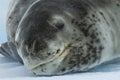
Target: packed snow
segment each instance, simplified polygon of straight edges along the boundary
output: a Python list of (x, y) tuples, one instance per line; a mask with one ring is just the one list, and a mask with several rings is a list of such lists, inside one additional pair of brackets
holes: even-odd
[(120, 80), (120, 59), (116, 59), (114, 60), (101, 65), (95, 68), (90, 70), (90, 71), (82, 73), (78, 72), (79, 73), (74, 73), (58, 76), (36, 76), (30, 72), (21, 64), (20, 63), (13, 60), (9, 58), (3, 57), (5, 56), (0, 55), (0, 80), (23, 80), (21, 79), (30, 80)]

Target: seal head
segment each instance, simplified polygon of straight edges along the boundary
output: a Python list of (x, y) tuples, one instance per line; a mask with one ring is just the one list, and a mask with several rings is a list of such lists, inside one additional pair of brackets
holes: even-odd
[[(83, 71), (87, 70), (100, 63), (100, 61), (102, 53), (104, 53), (106, 49), (104, 44), (106, 40), (104, 40), (105, 36), (104, 37), (104, 32), (103, 34), (101, 28), (98, 23), (101, 18), (95, 17), (99, 15), (100, 14), (93, 14), (93, 13), (89, 11), (90, 6), (83, 1), (79, 0), (71, 0), (68, 4), (67, 0), (56, 1), (54, 0), (51, 1), (47, 0), (41, 0), (32, 4), (26, 12), (21, 21), (16, 32), (15, 38), (15, 42), (17, 47), (18, 53), (21, 57), (25, 65), (29, 70), (38, 75), (50, 75), (61, 74), (70, 72)], [(88, 7), (85, 6), (87, 5)]]

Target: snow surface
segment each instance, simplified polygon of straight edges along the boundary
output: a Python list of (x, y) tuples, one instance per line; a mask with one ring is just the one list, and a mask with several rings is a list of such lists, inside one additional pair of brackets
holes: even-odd
[(10, 0), (0, 0), (0, 43), (5, 42), (7, 40), (6, 35), (6, 31), (5, 33), (6, 27), (5, 28), (6, 25), (6, 17), (8, 9), (8, 5)]
[(0, 80), (23, 80), (21, 79), (30, 80), (120, 80), (120, 59), (117, 59), (109, 62), (105, 64), (103, 64), (95, 68), (90, 70), (90, 71), (82, 73), (66, 74), (67, 75), (55, 76), (36, 76), (28, 71), (23, 65), (11, 59), (5, 57), (1, 55), (0, 56)]
[[(8, 58), (1, 55), (0, 56), (0, 80), (120, 80), (120, 59), (116, 59), (112, 61), (105, 63), (95, 68), (88, 71), (89, 72), (79, 73), (70, 74), (58, 76), (36, 76), (28, 71), (25, 67), (21, 64), (20, 63)], [(6, 16), (9, 0), (1, 0), (0, 3), (0, 43), (2, 43), (6, 41), (7, 40), (6, 37), (5, 24)]]

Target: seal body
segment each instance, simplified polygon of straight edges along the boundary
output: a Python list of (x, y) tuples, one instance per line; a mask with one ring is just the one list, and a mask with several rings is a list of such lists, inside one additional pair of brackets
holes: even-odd
[[(120, 56), (120, 40), (119, 42), (120, 36), (120, 0), (66, 0), (13, 0), (11, 3), (10, 9), (8, 13), (7, 28), (8, 37), (8, 41), (7, 45), (11, 43), (15, 47), (11, 49), (11, 45), (8, 46), (12, 52), (8, 54), (17, 54), (17, 56), (11, 56), (15, 59), (19, 57), (18, 61), (23, 61), (24, 65), (32, 72), (38, 75), (56, 75), (63, 74), (71, 72), (84, 71), (86, 71), (106, 61), (111, 60)], [(4, 51), (8, 51), (4, 48), (6, 47), (1, 47), (1, 52), (5, 55)]]

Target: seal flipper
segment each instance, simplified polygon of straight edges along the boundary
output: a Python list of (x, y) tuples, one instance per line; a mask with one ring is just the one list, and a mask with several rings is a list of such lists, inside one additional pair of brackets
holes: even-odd
[(19, 55), (18, 54), (17, 50), (16, 49), (15, 45), (10, 42), (7, 42), (0, 45), (0, 54), (5, 55), (3, 56), (9, 57), (13, 59), (18, 61), (23, 64), (23, 62)]

